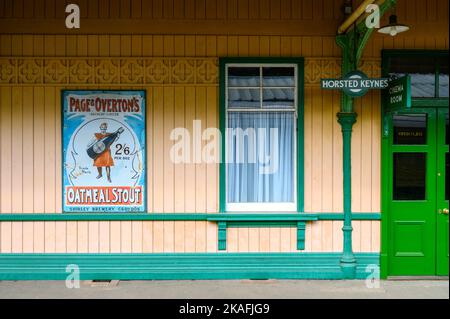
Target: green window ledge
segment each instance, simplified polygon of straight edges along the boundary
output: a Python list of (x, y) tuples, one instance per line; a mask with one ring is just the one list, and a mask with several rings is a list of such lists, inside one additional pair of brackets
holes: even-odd
[[(241, 213), (144, 213), (107, 214), (97, 213), (10, 213), (0, 213), (0, 221), (88, 221), (165, 221), (202, 221), (243, 223), (256, 222), (262, 227), (273, 225), (275, 223), (279, 228), (284, 223), (288, 222), (294, 225), (296, 221), (335, 220), (343, 220), (344, 216), (343, 213)], [(352, 213), (352, 220), (381, 220), (381, 213), (366, 212)]]

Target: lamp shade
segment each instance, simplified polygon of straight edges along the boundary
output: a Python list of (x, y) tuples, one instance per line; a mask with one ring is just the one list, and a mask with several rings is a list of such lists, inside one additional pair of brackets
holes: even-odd
[(384, 34), (388, 34), (392, 36), (396, 36), (399, 33), (404, 32), (409, 30), (409, 27), (405, 25), (397, 23), (397, 16), (394, 14), (389, 17), (389, 24), (380, 28), (377, 32)]

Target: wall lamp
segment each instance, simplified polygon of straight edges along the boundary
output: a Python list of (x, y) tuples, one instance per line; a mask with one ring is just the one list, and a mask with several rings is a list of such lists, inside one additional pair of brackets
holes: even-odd
[(397, 21), (397, 16), (396, 14), (392, 14), (389, 18), (389, 24), (386, 25), (381, 27), (378, 31), (378, 32), (383, 34), (387, 34), (391, 36), (395, 36), (400, 33), (408, 31), (410, 29), (408, 25), (399, 24)]

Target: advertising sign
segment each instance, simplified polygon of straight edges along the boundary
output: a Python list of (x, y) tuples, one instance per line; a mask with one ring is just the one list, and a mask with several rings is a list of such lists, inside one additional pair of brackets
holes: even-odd
[(369, 89), (384, 89), (388, 87), (389, 80), (385, 78), (368, 78), (366, 74), (360, 71), (352, 71), (347, 74), (341, 79), (321, 79), (321, 89), (332, 89), (343, 90), (344, 93), (351, 97), (360, 97), (366, 94)]
[(389, 82), (388, 93), (388, 108), (411, 108), (411, 83), (410, 76), (406, 75), (397, 79), (394, 79)]
[(63, 153), (63, 212), (69, 212), (103, 213), (146, 212), (146, 136), (145, 113), (145, 91), (69, 91), (62, 92), (63, 113), (62, 117), (63, 127), (62, 131)]

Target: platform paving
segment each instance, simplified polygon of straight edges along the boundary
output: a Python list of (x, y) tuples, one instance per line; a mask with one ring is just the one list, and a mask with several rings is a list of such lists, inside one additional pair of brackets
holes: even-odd
[(378, 288), (369, 288), (364, 280), (351, 281), (307, 280), (241, 280), (181, 281), (114, 281), (110, 283), (81, 281), (80, 288), (67, 288), (64, 281), (0, 281), (0, 299), (10, 299), (25, 298), (38, 299), (45, 298), (81, 299), (86, 298), (93, 299), (97, 298), (168, 299), (306, 299), (314, 298), (325, 299), (343, 298), (348, 299), (390, 299), (394, 298), (407, 299), (415, 298), (426, 299), (449, 299), (449, 284), (448, 280), (381, 280)]

